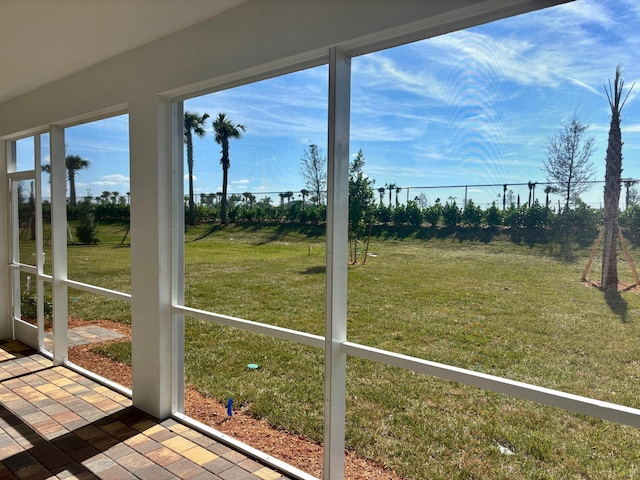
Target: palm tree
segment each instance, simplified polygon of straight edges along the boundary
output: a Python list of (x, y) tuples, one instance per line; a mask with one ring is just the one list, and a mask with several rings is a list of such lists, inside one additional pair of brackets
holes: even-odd
[(610, 127), (606, 155), (605, 184), (604, 191), (604, 227), (601, 287), (605, 290), (612, 290), (617, 291), (618, 283), (617, 258), (617, 247), (619, 200), (621, 189), (622, 155), (622, 140), (620, 126), (621, 112), (633, 86), (629, 90), (624, 100), (622, 98), (624, 83), (620, 65), (616, 69), (613, 87), (609, 81), (609, 89), (605, 85), (605, 90), (610, 107), (611, 113)]
[(294, 193), (291, 191), (289, 191), (285, 193), (285, 195), (287, 199), (287, 204), (289, 205), (291, 201), (292, 200), (290, 199), (294, 197)]
[[(76, 155), (67, 155), (65, 159), (67, 174), (69, 182), (70, 200), (69, 202), (70, 206), (77, 206), (75, 183), (75, 176), (77, 171), (86, 168), (90, 165), (89, 161)], [(50, 173), (50, 164), (43, 164), (41, 168), (44, 172)]]
[(378, 190), (380, 197), (380, 204), (382, 207), (383, 203), (383, 197), (386, 189), (384, 188), (386, 187), (379, 187)]
[(184, 141), (187, 147), (188, 174), (189, 180), (189, 224), (193, 226), (195, 223), (194, 206), (193, 171), (194, 164), (193, 151), (193, 134), (194, 134), (201, 138), (205, 135), (204, 123), (209, 116), (206, 112), (201, 116), (191, 112), (185, 111), (184, 114)]
[(395, 190), (396, 195), (395, 197), (396, 203), (396, 207), (400, 206), (399, 205), (399, 200), (398, 196), (402, 189), (401, 187), (396, 187)]
[(230, 166), (229, 151), (229, 139), (233, 138), (238, 139), (242, 138), (242, 134), (247, 128), (240, 124), (235, 124), (227, 117), (225, 113), (219, 113), (213, 124), (215, 135), (215, 141), (222, 146), (222, 156), (220, 161), (223, 169), (222, 202), (221, 213), (222, 224), (227, 224), (227, 193), (228, 171)]
[(302, 197), (303, 206), (305, 206), (306, 197), (310, 194), (310, 191), (306, 189), (302, 189), (300, 192)]
[(66, 159), (66, 167), (68, 174), (69, 183), (70, 199), (70, 206), (77, 206), (76, 197), (75, 180), (76, 172), (80, 170), (89, 166), (89, 160), (84, 159), (77, 155), (67, 155), (65, 161)]
[(556, 192), (556, 188), (550, 185), (547, 185), (544, 190), (545, 195), (546, 193), (545, 203), (545, 207), (548, 208), (549, 208), (549, 195), (550, 193), (554, 193)]
[(392, 196), (392, 192), (396, 187), (397, 185), (394, 183), (388, 183), (390, 184), (386, 184), (389, 194), (389, 208), (391, 208)]

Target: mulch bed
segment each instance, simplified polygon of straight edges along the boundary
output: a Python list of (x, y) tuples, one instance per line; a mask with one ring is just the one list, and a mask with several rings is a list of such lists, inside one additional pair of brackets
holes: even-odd
[[(242, 411), (235, 412), (231, 418), (227, 414), (226, 406), (211, 398), (204, 395), (191, 386), (186, 386), (185, 391), (185, 414), (194, 419), (312, 475), (321, 478), (323, 466), (323, 446), (303, 436), (275, 428), (263, 420), (257, 419)], [(131, 367), (90, 351), (93, 347), (132, 338), (130, 325), (106, 320), (87, 321), (70, 319), (69, 328), (90, 325), (96, 325), (116, 331), (127, 338), (69, 348), (69, 360), (79, 366), (120, 384), (128, 388), (132, 388), (132, 378)], [(356, 480), (399, 480), (403, 478), (392, 471), (357, 456), (352, 452), (346, 452), (345, 478)]]

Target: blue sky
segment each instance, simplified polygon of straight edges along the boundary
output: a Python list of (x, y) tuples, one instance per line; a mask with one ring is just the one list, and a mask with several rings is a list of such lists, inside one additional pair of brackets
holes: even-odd
[[(391, 182), (404, 187), (545, 182), (542, 166), (547, 139), (575, 114), (589, 127), (587, 134), (596, 138), (593, 159), (597, 180), (603, 180), (609, 113), (603, 84), (613, 77), (616, 66), (621, 64), (628, 87), (640, 79), (640, 2), (633, 0), (579, 1), (352, 59), (351, 153), (362, 149), (366, 159), (365, 173), (376, 181), (376, 188)], [(326, 151), (327, 126), (327, 66), (320, 67), (184, 101), (186, 110), (215, 117), (220, 111), (247, 128), (243, 139), (231, 142), (229, 192), (277, 192), (304, 189), (299, 163), (309, 143), (316, 143)], [(89, 159), (92, 167), (80, 173), (76, 182), (79, 196), (89, 188), (94, 196), (105, 190), (128, 192), (127, 116), (66, 129), (68, 152)], [(195, 194), (221, 191), (220, 147), (214, 142), (209, 120), (205, 139), (195, 139)], [(640, 178), (640, 81), (623, 110), (624, 177)], [(465, 189), (411, 189), (410, 199), (424, 192), (429, 202), (455, 195), (461, 204)], [(485, 206), (496, 199), (502, 187), (469, 187), (467, 197)], [(598, 185), (582, 197), (593, 206), (600, 206), (603, 186)], [(27, 145), (19, 144), (19, 160), (31, 158)], [(511, 186), (515, 194), (527, 197), (527, 186)], [(278, 193), (269, 195), (278, 203)], [(542, 198), (542, 187), (535, 193)], [(400, 199), (408, 197), (404, 189)]]

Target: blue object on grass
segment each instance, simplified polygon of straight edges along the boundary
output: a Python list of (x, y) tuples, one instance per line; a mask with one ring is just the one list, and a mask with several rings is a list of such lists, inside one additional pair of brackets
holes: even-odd
[(232, 416), (233, 415), (233, 411), (232, 406), (233, 408), (233, 402), (232, 398), (228, 398), (227, 407), (227, 412), (228, 416)]

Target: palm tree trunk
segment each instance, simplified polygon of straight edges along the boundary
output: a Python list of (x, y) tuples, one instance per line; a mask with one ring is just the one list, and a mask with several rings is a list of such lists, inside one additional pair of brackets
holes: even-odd
[(75, 170), (71, 168), (69, 169), (68, 170), (69, 184), (70, 190), (70, 206), (74, 206), (73, 207), (77, 206), (76, 196), (75, 181)]
[(228, 147), (228, 143), (223, 143), (222, 147), (223, 153), (222, 161), (223, 173), (222, 197), (221, 218), (222, 224), (225, 225), (227, 224), (227, 210), (228, 206), (227, 197), (228, 170), (229, 168)]
[(185, 131), (187, 147), (188, 173), (189, 179), (189, 223), (191, 226), (195, 225), (194, 204), (193, 174), (193, 153), (192, 136), (190, 130)]
[(618, 283), (617, 258), (617, 241), (619, 200), (621, 188), (622, 156), (622, 147), (619, 111), (612, 114), (606, 160), (604, 203), (604, 224), (603, 257), (601, 284), (603, 289), (617, 289)]
[(621, 102), (624, 84), (621, 74), (621, 69), (618, 65), (616, 70), (615, 79), (612, 86), (610, 81), (608, 91), (605, 87), (611, 110), (611, 117), (606, 158), (604, 201), (604, 229), (601, 286), (604, 290), (617, 290), (618, 284), (617, 257), (617, 245), (619, 202), (621, 190), (622, 156), (622, 141), (620, 125), (621, 111), (631, 90), (627, 91), (627, 97)]

